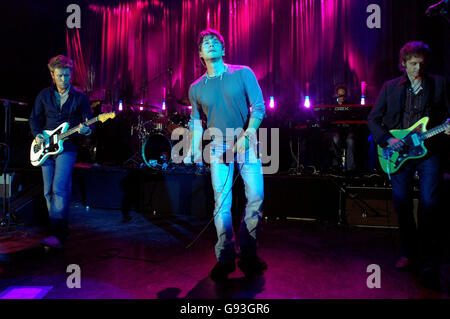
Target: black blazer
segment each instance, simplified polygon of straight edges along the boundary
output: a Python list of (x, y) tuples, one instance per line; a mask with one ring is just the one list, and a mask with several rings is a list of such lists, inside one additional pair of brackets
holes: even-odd
[[(402, 122), (406, 95), (406, 88), (410, 85), (407, 76), (404, 75), (395, 79), (385, 82), (371, 111), (368, 117), (368, 124), (369, 129), (373, 135), (376, 143), (382, 146), (386, 145), (389, 138), (393, 137), (388, 130), (400, 128)], [(433, 75), (424, 75), (423, 85), (425, 92), (425, 97), (422, 101), (421, 108), (425, 117), (429, 115), (430, 119), (428, 129), (443, 123), (450, 113), (450, 101), (448, 84), (444, 77)]]

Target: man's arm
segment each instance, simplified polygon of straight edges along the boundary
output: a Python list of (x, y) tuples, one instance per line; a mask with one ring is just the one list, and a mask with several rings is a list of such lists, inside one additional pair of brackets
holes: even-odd
[(195, 97), (192, 87), (190, 87), (189, 92), (189, 99), (192, 107), (190, 116), (189, 127), (189, 138), (190, 142), (189, 150), (185, 159), (185, 163), (191, 163), (192, 161), (191, 157), (194, 155), (194, 162), (202, 161), (201, 160), (202, 155), (201, 150), (201, 142), (203, 134), (203, 129), (201, 120), (200, 115), (199, 106)]
[(81, 123), (79, 127), (79, 133), (85, 135), (89, 135), (93, 132), (91, 128), (84, 125), (82, 123), (92, 118), (92, 113), (90, 105), (88, 96), (84, 94), (83, 93), (80, 99), (80, 105), (82, 116)]
[[(446, 106), (447, 112), (447, 118), (450, 118), (450, 81), (447, 80), (449, 79), (445, 79), (444, 86), (444, 97), (445, 101), (444, 102)], [(450, 126), (447, 126), (446, 131), (445, 129), (445, 134), (450, 135)]]
[(29, 123), (31, 131), (34, 137), (38, 137), (38, 135), (41, 139), (43, 138), (42, 134), (43, 128), (42, 126), (44, 121), (45, 113), (45, 109), (43, 105), (42, 93), (40, 93), (37, 97), (33, 106), (31, 114), (30, 113)]
[(374, 137), (376, 143), (382, 146), (387, 144), (389, 139), (394, 137), (382, 126), (383, 115), (384, 116), (387, 110), (387, 86), (388, 85), (384, 84), (380, 93), (373, 108), (368, 117), (367, 124), (370, 130)]
[(250, 68), (243, 69), (245, 90), (247, 95), (248, 100), (252, 111), (250, 115), (249, 123), (244, 133), (238, 140), (234, 148), (236, 150), (240, 153), (244, 153), (248, 148), (251, 143), (256, 143), (256, 133), (262, 121), (266, 114), (264, 101), (262, 92), (255, 75)]

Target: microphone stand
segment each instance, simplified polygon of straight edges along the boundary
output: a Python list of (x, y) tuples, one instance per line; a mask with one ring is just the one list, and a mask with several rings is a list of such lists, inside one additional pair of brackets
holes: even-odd
[(3, 193), (3, 205), (2, 215), (0, 221), (0, 227), (6, 227), (7, 232), (12, 224), (17, 225), (17, 218), (14, 212), (11, 208), (11, 195), (9, 191), (11, 183), (11, 177), (7, 173), (8, 167), (10, 160), (10, 148), (8, 144), (9, 139), (10, 127), (10, 104), (16, 104), (26, 106), (27, 103), (0, 98), (0, 101), (3, 102), (5, 118), (4, 121), (4, 142), (0, 143), (3, 149), (4, 148), (3, 152), (2, 157), (4, 157), (0, 163), (3, 161), (0, 172), (3, 179), (4, 192)]

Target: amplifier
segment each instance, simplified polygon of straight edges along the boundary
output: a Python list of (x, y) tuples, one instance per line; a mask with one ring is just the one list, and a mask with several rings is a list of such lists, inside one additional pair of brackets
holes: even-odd
[[(387, 228), (398, 228), (397, 214), (394, 210), (392, 203), (392, 187), (347, 187), (343, 211), (346, 222), (350, 225), (362, 227)], [(417, 223), (417, 214), (418, 200), (414, 198), (414, 215)]]

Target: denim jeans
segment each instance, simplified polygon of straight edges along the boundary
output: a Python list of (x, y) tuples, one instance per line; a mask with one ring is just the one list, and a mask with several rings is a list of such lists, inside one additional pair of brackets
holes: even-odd
[(245, 154), (241, 154), (231, 155), (231, 161), (224, 160), (225, 154), (230, 152), (232, 147), (231, 144), (212, 142), (210, 151), (211, 171), (211, 177), (215, 200), (215, 211), (216, 215), (214, 220), (218, 239), (215, 249), (216, 256), (219, 261), (232, 262), (236, 258), (235, 243), (231, 211), (232, 201), (232, 190), (234, 166), (237, 164), (245, 186), (245, 193), (247, 201), (244, 214), (241, 222), (239, 234), (239, 248), (241, 258), (247, 258), (256, 257), (257, 237), (262, 218), (262, 206), (264, 195), (264, 187), (261, 161), (257, 157), (254, 146), (248, 149)]
[[(403, 167), (397, 173), (392, 175), (393, 206), (398, 216), (399, 229), (402, 254), (412, 258), (418, 258), (421, 263), (433, 263), (437, 261), (439, 250), (439, 237), (440, 233), (439, 229), (440, 217), (438, 210), (439, 191), (440, 181), (440, 173), (439, 160), (435, 155), (424, 159), (412, 160), (405, 163)], [(413, 214), (413, 180), (416, 170), (419, 177), (420, 189), (419, 206), (417, 222), (417, 228)]]
[(68, 235), (68, 212), (70, 203), (71, 193), (72, 172), (77, 156), (77, 152), (69, 151), (65, 151), (55, 156), (51, 156), (46, 160), (42, 166), (43, 179), (44, 183), (44, 193), (49, 213), (50, 224), (49, 235), (54, 235), (63, 241)]

